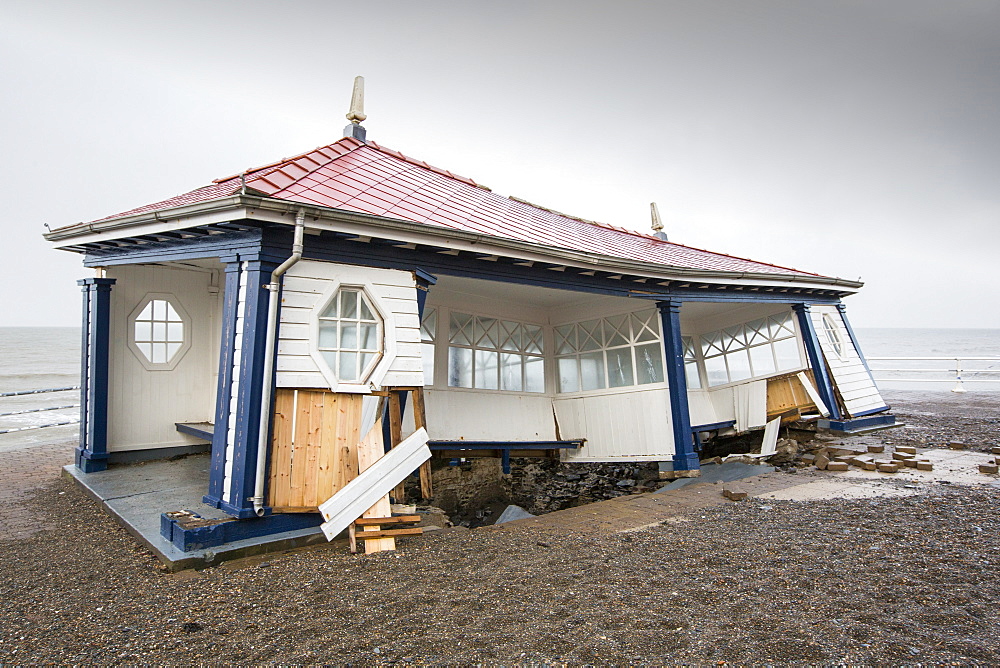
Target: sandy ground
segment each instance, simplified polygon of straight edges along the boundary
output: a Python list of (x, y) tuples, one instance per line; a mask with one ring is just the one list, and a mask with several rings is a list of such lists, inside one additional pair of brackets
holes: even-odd
[[(943, 485), (931, 480), (915, 488), (909, 479), (884, 484), (906, 486), (908, 496), (803, 501), (756, 499), (696, 510), (642, 530), (615, 534), (555, 531), (538, 526), (447, 530), (400, 542), (399, 551), (371, 557), (350, 555), (338, 544), (171, 575), (67, 481), (53, 480), (22, 499), (43, 529), (27, 536), (0, 539), (0, 663), (440, 663), (821, 663), (1000, 663), (1000, 491), (988, 485)], [(975, 441), (975, 447), (997, 444), (998, 397), (964, 410), (948, 398), (895, 402), (910, 427), (882, 433), (881, 438)]]

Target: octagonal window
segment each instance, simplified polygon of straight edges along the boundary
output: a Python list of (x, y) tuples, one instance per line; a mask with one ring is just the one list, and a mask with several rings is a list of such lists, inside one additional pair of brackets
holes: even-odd
[(318, 338), (318, 349), (326, 362), (339, 380), (345, 382), (364, 382), (372, 372), (382, 354), (383, 330), (383, 320), (362, 288), (344, 286), (339, 289), (335, 297), (319, 315)]
[(133, 340), (135, 347), (149, 364), (166, 365), (175, 360), (185, 343), (185, 321), (175, 307), (167, 299), (150, 299), (133, 319)]

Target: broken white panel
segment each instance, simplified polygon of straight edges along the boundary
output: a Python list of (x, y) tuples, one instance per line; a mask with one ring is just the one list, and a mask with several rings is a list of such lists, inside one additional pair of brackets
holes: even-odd
[(800, 381), (809, 397), (817, 407), (822, 416), (829, 417), (830, 413), (828, 408), (820, 396), (817, 390), (807, 375), (803, 372), (799, 372), (796, 376)]
[(761, 455), (766, 457), (776, 453), (776, 446), (780, 429), (780, 416), (768, 422), (765, 427), (761, 450)]
[(881, 396), (871, 375), (867, 369), (848, 331), (841, 312), (835, 306), (815, 305), (810, 312), (818, 340), (833, 380), (850, 416), (886, 409), (885, 399)]
[(767, 419), (767, 380), (760, 380), (734, 386), (734, 402), (736, 425), (737, 432), (744, 432), (765, 426)]
[(420, 428), (383, 456), (319, 507), (325, 521), (321, 527), (328, 540), (332, 540), (403, 480), (432, 456), (427, 443), (429, 439), (426, 429)]

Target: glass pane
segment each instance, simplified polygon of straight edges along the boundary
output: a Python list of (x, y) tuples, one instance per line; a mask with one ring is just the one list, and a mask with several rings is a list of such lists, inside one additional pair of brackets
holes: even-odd
[(530, 353), (543, 353), (543, 331), (541, 327), (530, 325), (524, 325), (522, 330), (523, 334), (522, 342), (524, 351)]
[(458, 313), (451, 313), (450, 336), (449, 342), (462, 345), (472, 345), (471, 334), (471, 326), (472, 316)]
[(367, 352), (369, 353), (361, 353), (360, 360), (360, 364), (361, 376), (358, 378), (362, 378), (370, 371), (374, 361), (378, 357), (377, 353)]
[(474, 335), (475, 345), (488, 348), (498, 348), (498, 321), (492, 318), (481, 318), (477, 317), (475, 320)]
[(152, 343), (152, 353), (151, 362), (158, 364), (167, 362), (166, 344), (162, 343)]
[(340, 343), (339, 348), (342, 350), (358, 350), (358, 325), (353, 323), (347, 323), (341, 322)]
[(682, 340), (684, 352), (684, 360), (695, 360), (696, 356), (693, 339), (692, 337), (682, 337)]
[(619, 387), (630, 386), (634, 384), (632, 364), (632, 355), (631, 348), (626, 347), (607, 351), (608, 365), (608, 378), (610, 387)]
[(568, 353), (577, 351), (577, 338), (575, 325), (564, 325), (555, 328), (556, 350), (557, 354)]
[(802, 365), (797, 338), (789, 338), (772, 343), (777, 363), (778, 370), (784, 370), (800, 368)]
[(503, 353), (500, 356), (501, 365), (500, 374), (501, 385), (500, 389), (512, 391), (521, 391), (523, 386), (522, 383), (522, 355)]
[(544, 360), (540, 357), (526, 357), (524, 360), (525, 382), (525, 391), (532, 392), (541, 393), (545, 391), (544, 375)]
[(514, 351), (518, 351), (522, 349), (521, 342), (521, 327), (518, 323), (505, 321), (500, 321), (500, 348), (503, 350)]
[(655, 311), (648, 311), (632, 315), (632, 324), (636, 342), (643, 342), (655, 340), (659, 339), (659, 333), (658, 322)]
[(374, 314), (368, 303), (366, 298), (362, 295), (360, 303), (361, 308), (360, 313), (360, 318), (364, 320), (375, 320), (377, 319)]
[(770, 345), (763, 345), (750, 348), (749, 350), (753, 372), (753, 376), (757, 377), (773, 373), (776, 371), (772, 350)]
[(339, 352), (339, 365), (337, 377), (341, 380), (346, 381), (354, 381), (359, 379), (359, 372), (358, 368), (359, 358), (358, 353), (354, 352)]
[(636, 352), (637, 374), (639, 384), (643, 384), (663, 382), (664, 378), (663, 370), (661, 345), (658, 343), (646, 344), (636, 347)]
[(166, 302), (162, 300), (152, 300), (151, 304), (152, 306), (152, 320), (166, 321)]
[(766, 320), (755, 320), (745, 324), (747, 335), (747, 344), (754, 345), (769, 340), (769, 336), (767, 324)]
[(152, 301), (145, 306), (141, 312), (137, 317), (137, 320), (152, 320)]
[(152, 326), (150, 322), (137, 322), (135, 324), (135, 334), (134, 339), (136, 342), (143, 341), (151, 341), (152, 331)]
[(685, 371), (688, 389), (701, 389), (701, 383), (697, 365), (697, 362), (687, 362), (685, 365)]
[(434, 384), (434, 360), (435, 346), (430, 343), (425, 343), (421, 345), (422, 351), (422, 356), (424, 379), (424, 383), (429, 386)]
[(166, 340), (169, 342), (183, 342), (184, 338), (183, 332), (184, 326), (182, 322), (171, 322), (167, 324), (167, 335)]
[(359, 348), (363, 350), (370, 350), (375, 351), (379, 350), (378, 341), (378, 326), (374, 323), (361, 323), (359, 327)]
[(498, 353), (491, 351), (475, 350), (475, 387), (478, 389), (498, 389), (498, 372), (497, 368), (498, 358)]
[(702, 352), (704, 356), (714, 355), (723, 352), (720, 341), (719, 332), (715, 332), (710, 334), (703, 336), (701, 340)]
[(180, 322), (181, 318), (172, 305), (168, 302), (164, 302), (166, 307), (166, 320), (173, 322)]
[(605, 387), (604, 358), (603, 352), (597, 352), (587, 353), (580, 355), (581, 379), (581, 385), (583, 390), (603, 389)]
[(337, 347), (337, 326), (335, 322), (325, 322), (321, 321), (319, 327), (319, 348), (336, 349)]
[(715, 386), (727, 383), (729, 380), (724, 357), (718, 356), (719, 357), (706, 358), (705, 363), (706, 373), (709, 386)]
[(559, 392), (574, 392), (579, 391), (580, 387), (578, 366), (576, 357), (558, 358)]
[(145, 356), (147, 360), (152, 361), (152, 344), (148, 343), (137, 343), (136, 345), (140, 352)]
[(182, 343), (167, 343), (166, 346), (166, 353), (167, 361), (171, 360), (174, 356), (180, 349), (182, 347)]
[(463, 348), (449, 347), (449, 362), (448, 385), (454, 387), (461, 387), (472, 388), (472, 350)]
[(737, 350), (744, 347), (746, 343), (742, 325), (733, 327), (727, 328), (722, 332), (723, 341), (726, 350)]
[(729, 368), (730, 378), (733, 382), (749, 378), (751, 377), (751, 373), (747, 351), (745, 349), (732, 352), (726, 355), (727, 364)]
[(152, 340), (162, 342), (166, 341), (166, 322), (152, 322)]
[(601, 330), (601, 321), (597, 320), (590, 321), (579, 323), (579, 350), (586, 351), (598, 350), (603, 347), (603, 338)]
[(340, 306), (340, 318), (358, 318), (357, 304), (359, 296), (359, 292), (352, 290), (346, 290), (342, 289), (339, 294)]
[(321, 353), (323, 357), (330, 369), (336, 369), (336, 353), (327, 351)]
[(631, 340), (627, 315), (608, 317), (605, 321), (605, 334), (607, 338), (607, 345), (610, 347), (622, 345), (627, 345)]
[(423, 319), (421, 325), (421, 337), (423, 341), (434, 341), (436, 333), (437, 317), (435, 309), (425, 309)]

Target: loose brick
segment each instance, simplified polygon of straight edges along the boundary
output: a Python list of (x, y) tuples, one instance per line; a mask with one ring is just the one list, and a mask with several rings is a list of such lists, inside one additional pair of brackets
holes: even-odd
[(824, 470), (826, 469), (830, 462), (829, 458), (825, 455), (820, 455), (816, 457), (816, 458), (814, 463), (817, 469)]
[(877, 471), (885, 473), (896, 473), (899, 469), (898, 464), (894, 463), (879, 463), (877, 466)]
[(995, 464), (983, 464), (979, 465), (979, 472), (985, 474), (997, 474), (1000, 469), (1000, 466), (994, 463)]
[(861, 468), (868, 471), (877, 471), (877, 466), (876, 462), (872, 461), (865, 461), (860, 464)]
[(933, 471), (933, 464), (928, 461), (917, 461), (917, 469), (923, 471)]
[(892, 452), (892, 458), (899, 461), (911, 459), (915, 459), (915, 455), (910, 454), (906, 453), (896, 452)]
[(885, 445), (868, 445), (866, 450), (870, 453), (883, 453), (885, 449)]
[(916, 455), (916, 448), (911, 446), (896, 446), (895, 449), (896, 452), (911, 454)]
[(998, 455), (1000, 455), (1000, 446), (995, 446), (991, 447), (991, 454)]
[(849, 464), (845, 461), (836, 461), (828, 463), (826, 470), (833, 471), (845, 471), (849, 470)]
[(740, 501), (746, 499), (749, 494), (745, 491), (736, 487), (724, 487), (722, 492), (725, 497), (733, 501)]
[(902, 462), (906, 467), (913, 468), (917, 468), (918, 461), (914, 459), (909, 459), (905, 460), (902, 460)]
[(956, 450), (962, 450), (966, 449), (966, 444), (958, 442), (948, 442), (948, 448)]

